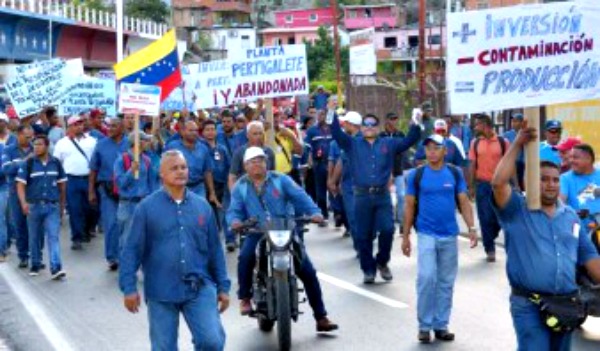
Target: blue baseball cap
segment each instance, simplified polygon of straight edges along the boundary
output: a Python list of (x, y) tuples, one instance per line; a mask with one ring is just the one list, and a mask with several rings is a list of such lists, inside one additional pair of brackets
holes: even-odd
[(522, 113), (518, 112), (517, 113), (513, 113), (511, 116), (511, 118), (519, 120), (523, 120), (524, 119), (524, 115)]
[(545, 124), (545, 130), (558, 129), (562, 129), (562, 125), (560, 121), (556, 120), (547, 120)]
[(433, 134), (428, 137), (422, 142), (422, 145), (425, 146), (430, 142), (432, 142), (438, 145), (443, 146), (445, 145), (444, 141), (444, 137), (438, 134)]

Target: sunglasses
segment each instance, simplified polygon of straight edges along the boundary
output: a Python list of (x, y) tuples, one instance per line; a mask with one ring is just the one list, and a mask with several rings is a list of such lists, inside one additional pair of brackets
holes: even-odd
[(378, 125), (378, 122), (373, 120), (366, 120), (368, 121), (363, 121), (362, 125), (365, 127), (370, 127), (370, 128), (379, 126)]
[(546, 131), (549, 133), (554, 134), (561, 133), (561, 129), (550, 129)]

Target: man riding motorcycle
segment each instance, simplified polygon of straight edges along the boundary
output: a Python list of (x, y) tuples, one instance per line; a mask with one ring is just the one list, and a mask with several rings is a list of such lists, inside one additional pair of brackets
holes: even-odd
[[(273, 218), (291, 218), (304, 215), (311, 217), (313, 222), (318, 223), (324, 220), (320, 210), (301, 187), (297, 185), (289, 176), (273, 171), (267, 171), (266, 156), (263, 150), (257, 147), (249, 147), (244, 154), (244, 166), (246, 174), (237, 181), (232, 191), (230, 204), (227, 214), (227, 220), (234, 231), (243, 227), (243, 223), (250, 218), (256, 219), (261, 227), (265, 228)], [(328, 319), (322, 297), (321, 287), (314, 268), (308, 256), (305, 251), (303, 243), (300, 243), (304, 252), (301, 263), (297, 270), (297, 275), (303, 282), (308, 301), (311, 306), (316, 323), (316, 332), (328, 332), (338, 329), (338, 325)], [(252, 311), (252, 274), (256, 259), (255, 251), (262, 235), (255, 233), (247, 236), (243, 242), (238, 259), (238, 273), (240, 309), (242, 315), (249, 315)], [(294, 209), (292, 217), (289, 212), (290, 207)]]

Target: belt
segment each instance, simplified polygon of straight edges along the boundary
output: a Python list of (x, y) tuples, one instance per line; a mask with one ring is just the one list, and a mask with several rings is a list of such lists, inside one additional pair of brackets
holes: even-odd
[(126, 198), (120, 197), (119, 200), (125, 202), (139, 202), (144, 198), (140, 197), (136, 197)]
[(561, 294), (555, 294), (540, 292), (535, 292), (524, 289), (517, 287), (511, 287), (511, 293), (516, 296), (527, 298), (531, 298), (535, 295), (538, 295), (544, 297), (570, 297), (575, 296), (577, 295), (577, 291), (571, 293)]
[(87, 178), (90, 176), (88, 175), (77, 175), (67, 174), (68, 177), (75, 178)]
[(388, 191), (387, 187), (359, 187), (355, 186), (354, 188), (353, 186), (354, 193), (355, 195), (376, 194), (383, 194), (387, 192)]
[(197, 186), (205, 181), (203, 180), (205, 179), (201, 179), (195, 182), (189, 182), (186, 184), (188, 188), (189, 187), (193, 187)]

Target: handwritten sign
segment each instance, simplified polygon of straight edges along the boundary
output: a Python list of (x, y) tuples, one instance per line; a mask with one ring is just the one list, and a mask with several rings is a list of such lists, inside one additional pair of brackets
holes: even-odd
[(242, 50), (243, 56), (221, 62), (215, 61), (214, 66), (200, 66), (200, 71), (205, 70), (205, 74), (210, 72), (212, 78), (206, 81), (205, 85), (193, 90), (197, 106), (208, 107), (224, 106), (234, 103), (254, 100), (260, 98), (267, 98), (285, 96), (305, 95), (309, 93), (309, 84), (307, 71), (306, 50), (304, 45), (286, 45), (273, 47), (263, 47), (252, 49)]
[(374, 28), (370, 28), (350, 33), (350, 46), (349, 50), (350, 60), (350, 75), (372, 75), (376, 74), (377, 66), (377, 61), (374, 40), (375, 32)]
[(74, 88), (59, 105), (58, 111), (59, 115), (68, 116), (88, 112), (93, 109), (98, 108), (102, 109), (106, 111), (107, 116), (112, 117), (116, 116), (116, 97), (115, 80), (101, 79), (84, 76), (79, 81)]
[(600, 4), (586, 5), (570, 2), (530, 5), (481, 11), (452, 13), (448, 15), (448, 87), (450, 91), (451, 109), (452, 113), (468, 113), (522, 107), (530, 107), (553, 103), (569, 102), (600, 97), (600, 13)]
[(49, 105), (56, 105), (68, 94), (73, 90), (81, 75), (83, 75), (83, 67), (81, 59), (65, 61), (60, 59), (54, 59), (22, 65), (15, 67), (14, 76), (5, 86), (10, 99), (19, 117), (22, 118), (39, 112), (45, 107)]
[(157, 86), (124, 83), (120, 84), (119, 99), (119, 113), (134, 113), (136, 112), (142, 115), (154, 116), (158, 116), (160, 108), (160, 102), (161, 88)]

